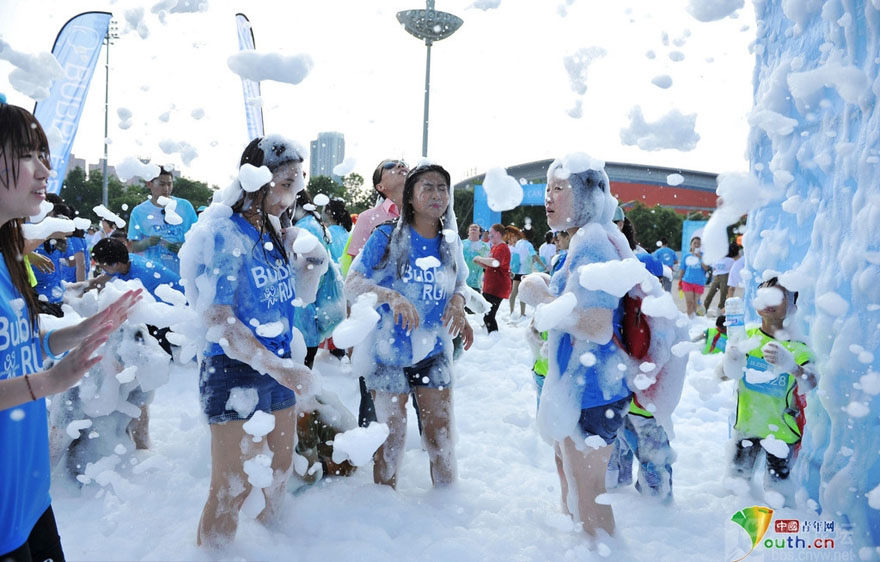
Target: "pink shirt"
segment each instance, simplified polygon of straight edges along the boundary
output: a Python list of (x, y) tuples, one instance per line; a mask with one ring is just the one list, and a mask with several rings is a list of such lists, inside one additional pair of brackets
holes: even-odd
[(399, 216), (399, 210), (396, 204), (386, 197), (382, 203), (359, 214), (358, 219), (351, 232), (351, 240), (348, 246), (347, 254), (353, 257), (358, 255), (375, 227)]

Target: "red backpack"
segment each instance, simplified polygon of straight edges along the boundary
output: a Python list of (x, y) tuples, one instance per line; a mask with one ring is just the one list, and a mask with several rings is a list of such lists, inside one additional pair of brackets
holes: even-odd
[(631, 356), (636, 359), (640, 360), (646, 357), (650, 348), (651, 334), (647, 319), (641, 310), (642, 298), (625, 295), (620, 302), (623, 309), (622, 330), (622, 342), (615, 338), (619, 346)]

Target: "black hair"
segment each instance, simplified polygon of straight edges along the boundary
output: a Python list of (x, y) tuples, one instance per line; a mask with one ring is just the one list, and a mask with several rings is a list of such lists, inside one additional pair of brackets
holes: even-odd
[[(272, 182), (270, 181), (253, 192), (246, 192), (232, 205), (233, 212), (240, 214), (245, 210), (255, 209), (259, 217), (259, 224), (257, 228), (261, 239), (264, 233), (268, 233), (274, 247), (278, 249), (282, 259), (288, 264), (287, 252), (283, 251), (283, 245), (280, 235), (272, 225), (265, 208), (267, 195)], [(258, 168), (264, 165), (266, 155), (259, 145), (265, 138), (257, 137), (248, 144), (241, 155), (239, 167), (245, 164), (250, 164)], [(268, 169), (273, 172), (290, 161), (302, 162), (302, 159), (272, 161), (271, 165), (267, 164)], [(277, 157), (284, 153), (285, 147), (278, 145), (274, 145), (270, 148)], [(260, 245), (268, 260), (267, 249), (258, 241), (255, 246)]]
[[(30, 112), (20, 107), (0, 102), (0, 179), (5, 189), (12, 189), (18, 180), (19, 174), (20, 157), (24, 152), (37, 151), (40, 155), (40, 160), (49, 169), (49, 144), (42, 126)], [(21, 230), (23, 217), (10, 220), (0, 226), (0, 251), (10, 274), (11, 282), (25, 300), (29, 320), (34, 329), (38, 329), (38, 319), (39, 303), (36, 295), (29, 283), (28, 269), (24, 262), (24, 237)]]
[(794, 304), (797, 304), (798, 296), (798, 292), (789, 290), (783, 285), (779, 282), (779, 278), (775, 276), (761, 283), (758, 287), (763, 288), (777, 287), (792, 295)]
[[(450, 175), (442, 166), (435, 164), (425, 164), (416, 167), (409, 171), (405, 181), (402, 199), (403, 216), (405, 217), (406, 222), (412, 224), (414, 221), (414, 209), (412, 202), (414, 195), (415, 185), (420, 177), (425, 174), (431, 172), (439, 173), (444, 179), (448, 187), (451, 187), (451, 179)], [(452, 197), (450, 196), (449, 206), (453, 204)], [(443, 220), (441, 217), (441, 231), (443, 226)]]
[(333, 221), (343, 227), (345, 230), (350, 231), (353, 226), (351, 216), (346, 208), (344, 200), (340, 199), (331, 199), (324, 210), (329, 214)]
[[(409, 226), (415, 221), (415, 211), (412, 204), (416, 184), (422, 175), (431, 172), (435, 172), (443, 176), (448, 188), (451, 192), (451, 181), (450, 174), (441, 166), (437, 164), (424, 164), (411, 169), (407, 175), (404, 186), (402, 201), (402, 213), (396, 222), (384, 254), (374, 269), (380, 269), (385, 266), (389, 258), (392, 245), (406, 250), (398, 252), (397, 274), (403, 276), (409, 260), (409, 254), (411, 239)], [(457, 236), (454, 243), (448, 242), (442, 232), (445, 222), (445, 217), (440, 219), (440, 245), (439, 249), (441, 265), (450, 266), (453, 272), (457, 272), (457, 263), (455, 257), (455, 242), (459, 242)], [(453, 199), (450, 192), (447, 215), (453, 203)]]
[(547, 231), (544, 238), (545, 242), (545, 243), (549, 244), (553, 242), (554, 233), (551, 231)]
[(658, 240), (662, 243), (661, 244), (665, 246), (668, 245), (668, 240), (666, 237), (662, 237)]
[(95, 245), (92, 251), (92, 255), (96, 263), (102, 265), (109, 265), (121, 263), (125, 264), (130, 262), (128, 249), (125, 244), (116, 238), (111, 237), (99, 240)]
[[(296, 194), (294, 206), (295, 207), (288, 210), (288, 214), (294, 214), (294, 209), (302, 209), (302, 212), (312, 216), (321, 228), (325, 244), (328, 245), (332, 242), (332, 237), (319, 214), (314, 209), (310, 210), (305, 208), (306, 205), (310, 205), (314, 206), (311, 196), (306, 189), (303, 189)], [(297, 221), (294, 217), (292, 222)]]
[(629, 245), (631, 250), (635, 250), (638, 244), (635, 227), (631, 220), (627, 217), (624, 217), (623, 222), (623, 226), (621, 230), (625, 236)]
[(728, 249), (727, 257), (731, 258), (735, 258), (738, 256), (740, 248), (738, 244), (736, 242), (732, 242), (729, 246), (729, 251)]

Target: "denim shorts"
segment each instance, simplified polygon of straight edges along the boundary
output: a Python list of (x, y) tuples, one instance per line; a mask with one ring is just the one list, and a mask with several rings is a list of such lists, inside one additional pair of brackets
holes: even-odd
[(628, 413), (632, 398), (628, 395), (626, 398), (607, 404), (581, 410), (579, 425), (585, 438), (595, 435), (600, 436), (609, 446), (616, 439), (619, 429), (623, 426), (624, 416)]
[[(296, 402), (294, 391), (281, 385), (270, 376), (259, 373), (248, 365), (223, 355), (205, 357), (201, 365), (199, 384), (200, 396), (203, 410), (208, 419), (209, 424), (221, 423), (233, 420), (248, 420), (257, 409), (269, 413), (293, 406)], [(252, 389), (256, 391), (257, 402), (252, 411), (246, 413), (227, 408), (232, 390), (246, 390)]]
[(452, 372), (451, 365), (446, 353), (442, 352), (426, 358), (411, 366), (406, 367), (392, 366), (376, 363), (373, 371), (367, 374), (365, 378), (367, 389), (394, 394), (408, 394), (415, 387), (436, 388), (440, 389), (450, 387), (452, 382)]

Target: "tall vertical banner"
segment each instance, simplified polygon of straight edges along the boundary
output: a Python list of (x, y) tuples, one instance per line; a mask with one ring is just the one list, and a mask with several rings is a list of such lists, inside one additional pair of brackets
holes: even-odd
[[(260, 82), (242, 78), (242, 84), (247, 122), (248, 136), (249, 140), (264, 136), (264, 131), (262, 109), (259, 99), (261, 95)], [(255, 41), (251, 25), (247, 17), (239, 12), (236, 17), (238, 39), (240, 51), (255, 50)]]
[(85, 12), (74, 17), (63, 26), (56, 39), (52, 52), (63, 70), (63, 77), (54, 81), (48, 97), (35, 105), (34, 114), (52, 140), (51, 167), (55, 173), (48, 181), (47, 192), (59, 194), (66, 172), (66, 168), (91, 80), (99, 57), (103, 41), (108, 31), (112, 14), (107, 12)]

